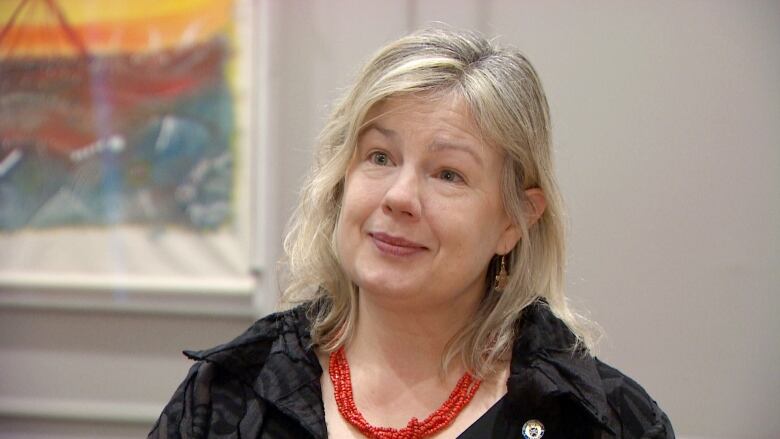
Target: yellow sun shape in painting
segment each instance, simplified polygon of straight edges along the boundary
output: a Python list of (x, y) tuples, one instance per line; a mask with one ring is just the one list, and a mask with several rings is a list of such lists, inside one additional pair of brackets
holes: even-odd
[(216, 33), (225, 31), (233, 15), (235, 0), (143, 0), (121, 1), (99, 0), (1, 0), (0, 5), (0, 59), (11, 57), (66, 56), (78, 55), (85, 51), (92, 55), (119, 53), (140, 53), (193, 45), (208, 39)]

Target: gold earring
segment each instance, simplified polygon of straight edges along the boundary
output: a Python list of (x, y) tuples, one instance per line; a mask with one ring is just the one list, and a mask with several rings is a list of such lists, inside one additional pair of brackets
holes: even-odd
[(501, 255), (500, 266), (499, 273), (495, 276), (494, 283), (494, 289), (498, 292), (503, 292), (508, 282), (508, 274), (505, 265), (505, 255)]

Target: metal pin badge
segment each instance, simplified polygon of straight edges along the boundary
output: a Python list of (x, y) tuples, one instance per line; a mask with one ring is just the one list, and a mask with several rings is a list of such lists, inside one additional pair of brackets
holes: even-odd
[(540, 439), (544, 434), (544, 425), (539, 421), (535, 419), (532, 419), (525, 422), (522, 428), (523, 439)]

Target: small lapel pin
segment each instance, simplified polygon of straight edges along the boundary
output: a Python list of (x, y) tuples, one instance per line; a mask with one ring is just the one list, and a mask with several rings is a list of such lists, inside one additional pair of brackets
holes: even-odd
[(539, 421), (535, 419), (532, 419), (525, 422), (522, 428), (523, 439), (540, 439), (544, 434), (544, 425)]

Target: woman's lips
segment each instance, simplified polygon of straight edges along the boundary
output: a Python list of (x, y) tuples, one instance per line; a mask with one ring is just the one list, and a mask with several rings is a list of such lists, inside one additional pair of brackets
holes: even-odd
[(409, 256), (428, 249), (425, 246), (403, 238), (381, 233), (369, 233), (369, 234), (378, 250), (384, 253), (395, 256)]

